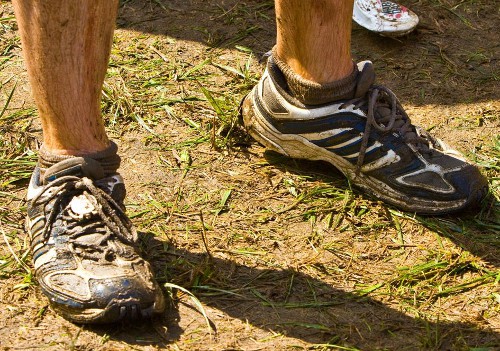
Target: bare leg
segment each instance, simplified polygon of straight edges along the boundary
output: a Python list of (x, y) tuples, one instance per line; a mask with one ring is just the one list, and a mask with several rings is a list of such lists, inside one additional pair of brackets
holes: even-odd
[(351, 35), (353, 0), (276, 0), (277, 36), (277, 55), (283, 61), (296, 73), (305, 79), (322, 84), (327, 83), (341, 79), (349, 75), (353, 69), (351, 54)]
[(38, 164), (31, 179), (27, 194), (27, 228), (31, 238), (35, 275), (43, 292), (50, 298), (52, 308), (68, 320), (79, 323), (110, 323), (125, 319), (135, 319), (161, 313), (165, 306), (161, 289), (154, 280), (151, 268), (141, 257), (136, 247), (137, 233), (123, 210), (125, 191), (123, 180), (117, 173), (120, 160), (116, 153), (116, 145), (108, 141), (100, 114), (100, 98), (111, 46), (118, 0), (14, 0), (28, 72), (41, 119), (44, 135), (44, 148), (40, 151)]
[(64, 155), (81, 155), (102, 151), (110, 145), (106, 135), (100, 112), (101, 91), (107, 67), (117, 11), (118, 0), (13, 0), (14, 8), (19, 26), (24, 55), (34, 96), (42, 123), (44, 148), (50, 153)]

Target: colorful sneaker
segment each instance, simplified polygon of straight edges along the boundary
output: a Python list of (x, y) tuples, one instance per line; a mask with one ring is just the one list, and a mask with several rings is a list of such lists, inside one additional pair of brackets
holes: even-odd
[(376, 0), (355, 0), (353, 11), (353, 20), (361, 26), (373, 32), (386, 36), (396, 37), (407, 34), (414, 30), (420, 20), (417, 15), (406, 7), (390, 1)]
[(329, 162), (346, 175), (352, 183), (379, 198), (404, 210), (426, 214), (441, 214), (460, 210), (479, 204), (488, 190), (487, 182), (476, 167), (464, 160), (461, 155), (427, 133), (413, 125), (394, 94), (386, 87), (374, 85), (375, 74), (371, 62), (366, 61), (358, 64), (359, 71), (356, 92), (352, 99), (333, 102), (316, 106), (305, 106), (288, 93), (285, 79), (271, 57), (263, 77), (242, 103), (242, 117), (244, 125), (251, 136), (269, 149), (290, 157)]
[(149, 316), (163, 311), (165, 304), (161, 290), (153, 277), (150, 265), (138, 254), (137, 243), (137, 234), (132, 224), (124, 213), (123, 200), (125, 196), (125, 189), (122, 177), (118, 174), (106, 177), (99, 163), (92, 159), (76, 157), (60, 162), (46, 170), (41, 177), (40, 167), (36, 167), (29, 186), (27, 198), (28, 204), (27, 229), (31, 237), (31, 245), (36, 278), (43, 292), (49, 299), (53, 308), (65, 318), (75, 323), (109, 323)]

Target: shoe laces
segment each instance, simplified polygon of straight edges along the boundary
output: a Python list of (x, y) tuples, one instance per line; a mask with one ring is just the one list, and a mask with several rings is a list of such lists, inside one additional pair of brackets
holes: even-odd
[[(47, 217), (42, 236), (45, 242), (49, 240), (52, 227), (58, 219), (64, 219), (66, 226), (64, 235), (67, 237), (70, 250), (82, 258), (99, 260), (103, 257), (110, 262), (117, 254), (127, 254), (116, 245), (109, 245), (110, 241), (117, 239), (121, 242), (133, 246), (137, 240), (137, 233), (129, 219), (125, 215), (120, 205), (107, 193), (102, 189), (95, 185), (91, 179), (86, 177), (64, 176), (48, 183), (44, 188), (32, 201), (33, 206), (50, 204), (50, 211)], [(65, 206), (64, 202), (76, 196), (84, 197), (88, 204), (93, 205), (93, 211), (79, 216), (71, 211), (71, 199)], [(86, 236), (85, 241), (76, 240)]]
[(357, 162), (356, 169), (356, 174), (359, 174), (363, 165), (372, 128), (382, 133), (396, 133), (403, 138), (403, 141), (413, 146), (415, 150), (426, 153), (430, 152), (429, 143), (432, 140), (428, 134), (418, 131), (412, 124), (410, 119), (399, 102), (396, 96), (391, 90), (384, 86), (380, 85), (372, 85), (364, 96), (352, 99), (343, 104), (341, 108), (351, 105), (356, 109), (360, 109), (364, 111), (367, 119)]

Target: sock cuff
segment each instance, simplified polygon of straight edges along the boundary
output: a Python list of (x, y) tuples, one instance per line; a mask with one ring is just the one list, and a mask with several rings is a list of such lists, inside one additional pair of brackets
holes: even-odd
[(106, 176), (116, 173), (121, 163), (121, 157), (117, 154), (118, 150), (117, 144), (111, 141), (109, 146), (105, 149), (101, 151), (89, 154), (67, 155), (58, 155), (48, 152), (42, 144), (38, 156), (38, 163), (40, 167), (46, 169), (64, 160), (76, 157), (81, 157), (90, 158), (99, 162), (103, 168), (104, 172)]
[(352, 98), (355, 93), (359, 71), (356, 64), (353, 62), (353, 72), (348, 76), (339, 80), (330, 83), (322, 84), (305, 79), (296, 73), (282, 60), (278, 57), (276, 47), (273, 47), (271, 59), (282, 72), (286, 80), (289, 92), (298, 100), (302, 103), (308, 105), (318, 105), (328, 103), (337, 100)]

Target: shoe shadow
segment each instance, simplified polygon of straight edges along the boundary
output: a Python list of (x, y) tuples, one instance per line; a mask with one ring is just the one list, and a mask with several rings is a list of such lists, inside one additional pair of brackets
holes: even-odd
[[(165, 282), (166, 274), (178, 284), (192, 291), (206, 308), (215, 328), (218, 320), (227, 323), (227, 316), (257, 328), (257, 332), (252, 332), (252, 341), (271, 335), (282, 335), (314, 345), (336, 345), (342, 348), (370, 350), (387, 349), (394, 350), (419, 349), (454, 350), (477, 347), (491, 348), (500, 347), (500, 333), (490, 328), (482, 329), (468, 322), (432, 321), (411, 317), (388, 306), (391, 302), (383, 303), (373, 299), (358, 291), (344, 291), (331, 282), (327, 283), (297, 269), (264, 269), (238, 264), (233, 261), (200, 253), (190, 252), (158, 240), (153, 234), (142, 233), (143, 244), (155, 268), (160, 284)], [(170, 307), (163, 317), (141, 325), (116, 326), (109, 328), (91, 328), (97, 334), (107, 334), (113, 339), (132, 344), (146, 344), (164, 348), (175, 342), (185, 334), (197, 329), (198, 337), (206, 338), (208, 346), (220, 347), (220, 343), (211, 345), (208, 329), (203, 326), (203, 317), (196, 313), (186, 316), (186, 309), (179, 313), (181, 302), (174, 293), (170, 301)], [(233, 338), (238, 329), (221, 330), (216, 337), (220, 342)], [(249, 336), (242, 334), (236, 338), (243, 348)], [(183, 321), (184, 317), (192, 321)], [(260, 345), (266, 347), (265, 341)]]

